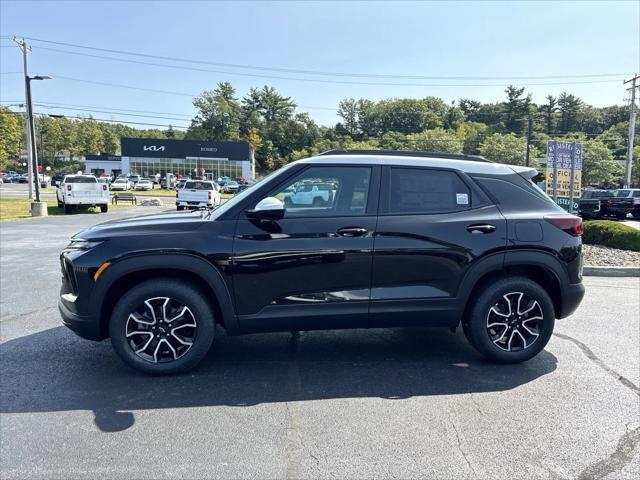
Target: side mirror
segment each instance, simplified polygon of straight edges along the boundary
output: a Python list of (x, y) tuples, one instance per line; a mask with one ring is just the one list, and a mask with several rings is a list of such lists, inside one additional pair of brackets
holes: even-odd
[(264, 220), (278, 220), (283, 218), (285, 213), (285, 208), (283, 202), (274, 197), (267, 197), (258, 202), (254, 209), (248, 210), (245, 213), (248, 218)]

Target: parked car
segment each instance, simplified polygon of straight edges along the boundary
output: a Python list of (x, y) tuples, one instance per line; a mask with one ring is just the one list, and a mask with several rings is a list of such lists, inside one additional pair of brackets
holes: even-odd
[(153, 188), (153, 184), (149, 179), (145, 178), (142, 178), (138, 180), (138, 181), (134, 186), (134, 190), (150, 190)]
[(234, 194), (238, 192), (240, 188), (239, 183), (233, 180), (229, 180), (223, 185), (225, 186), (221, 186), (221, 190), (223, 193), (227, 193)]
[[(514, 363), (531, 359), (545, 347), (553, 332), (555, 320), (571, 315), (583, 299), (581, 237), (583, 219), (566, 213), (530, 180), (538, 173), (533, 168), (492, 163), (475, 156), (405, 152), (346, 151), (342, 149), (291, 163), (216, 209), (196, 214), (163, 214), (118, 220), (89, 228), (76, 234), (61, 255), (63, 278), (59, 307), (64, 323), (82, 337), (100, 341), (108, 336), (119, 357), (131, 367), (150, 374), (170, 374), (194, 368), (210, 349), (218, 323), (229, 335), (298, 330), (424, 326), (455, 328), (460, 325), (471, 345), (494, 362)], [(281, 200), (289, 186), (318, 180), (335, 186), (335, 194), (322, 208), (310, 206), (287, 208)]]
[(332, 200), (334, 192), (334, 188), (333, 184), (312, 182), (304, 182), (299, 185), (294, 186), (294, 188), (287, 192), (284, 197), (284, 203), (286, 207), (301, 206), (311, 206), (320, 207), (329, 204)]
[(94, 175), (66, 175), (56, 192), (57, 203), (59, 208), (64, 208), (64, 213), (70, 213), (75, 207), (84, 206), (92, 207), (99, 206), (102, 213), (108, 211), (109, 196), (108, 185), (99, 183)]
[(583, 219), (594, 218), (601, 218), (610, 214), (609, 211), (615, 191), (607, 190), (585, 190), (582, 195), (579, 201), (579, 212)]
[(135, 188), (135, 185), (140, 181), (141, 177), (140, 175), (132, 174), (127, 177), (132, 188)]
[(29, 183), (29, 178), (27, 174), (22, 174), (20, 175), (19, 175), (13, 179), (13, 183), (16, 183), (25, 184)]
[(177, 190), (176, 197), (176, 204), (177, 210), (183, 210), (186, 208), (199, 208), (214, 207), (221, 204), (221, 197), (219, 192), (219, 188), (213, 181), (193, 180), (188, 180), (181, 189)]
[(53, 176), (51, 180), (51, 185), (54, 187), (58, 187), (64, 178), (65, 176), (70, 175), (67, 173), (60, 173), (53, 175)]
[(115, 181), (111, 183), (110, 188), (113, 191), (124, 191), (129, 190), (130, 186), (129, 180), (126, 178), (122, 178), (118, 177)]
[(640, 189), (622, 189), (617, 191), (615, 195), (611, 200), (611, 204), (609, 210), (616, 218), (621, 219), (626, 218), (628, 214), (632, 214), (634, 219), (640, 219)]
[(38, 177), (41, 188), (47, 188), (48, 185), (51, 180), (51, 178), (49, 175), (40, 173), (39, 172)]

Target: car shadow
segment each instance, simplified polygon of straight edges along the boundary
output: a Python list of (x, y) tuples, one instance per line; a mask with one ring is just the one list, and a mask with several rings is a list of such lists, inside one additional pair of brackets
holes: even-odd
[(4, 342), (0, 347), (2, 370), (0, 382), (0, 414), (86, 410), (94, 411), (96, 427), (105, 432), (125, 430), (134, 424), (134, 411), (144, 409), (182, 408), (220, 405), (242, 407), (266, 403), (366, 397), (394, 400), (412, 397), (506, 391), (530, 382), (555, 370), (557, 359), (546, 350), (530, 361), (516, 365), (499, 365), (485, 361), (467, 343), (463, 336), (443, 329), (413, 328), (309, 332), (297, 335), (285, 333), (228, 337), (219, 329), (212, 351), (196, 370), (185, 374), (168, 377), (151, 377), (140, 374), (121, 363), (116, 357), (108, 340), (100, 343), (88, 342), (77, 337), (64, 327), (58, 327)]

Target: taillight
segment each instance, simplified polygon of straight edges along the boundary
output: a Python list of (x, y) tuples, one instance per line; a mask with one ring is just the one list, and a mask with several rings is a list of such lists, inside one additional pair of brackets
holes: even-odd
[(566, 214), (560, 214), (558, 215), (549, 215), (544, 217), (544, 219), (558, 228), (574, 236), (580, 236), (583, 232), (582, 218), (572, 215)]
[(67, 190), (70, 191), (71, 191), (72, 187), (71, 189), (71, 185), (67, 185)]
[(610, 198), (608, 199), (607, 200), (607, 206), (611, 206), (612, 204), (612, 199)]
[(212, 192), (210, 191), (208, 191), (208, 199), (211, 200), (212, 198)]

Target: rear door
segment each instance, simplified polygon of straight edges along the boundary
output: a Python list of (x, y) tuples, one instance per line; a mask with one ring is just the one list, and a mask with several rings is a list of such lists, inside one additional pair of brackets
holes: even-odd
[(320, 205), (312, 205), (289, 202), (283, 219), (275, 221), (250, 220), (241, 212), (238, 219), (234, 241), (233, 276), (236, 309), (243, 332), (367, 327), (373, 251), (379, 181), (379, 167), (362, 166), (310, 165), (283, 182), (261, 198), (257, 198), (251, 208), (264, 197), (274, 196), (283, 201), (288, 193), (309, 184), (321, 183), (335, 185), (336, 193)]
[(432, 325), (437, 326), (456, 324), (459, 315), (456, 297), (460, 283), (468, 269), (478, 257), (496, 252), (502, 256), (506, 245), (506, 221), (498, 209), (476, 185), (464, 174), (455, 170), (390, 166), (383, 168), (381, 190), (380, 209), (374, 250), (370, 318), (370, 326)]

